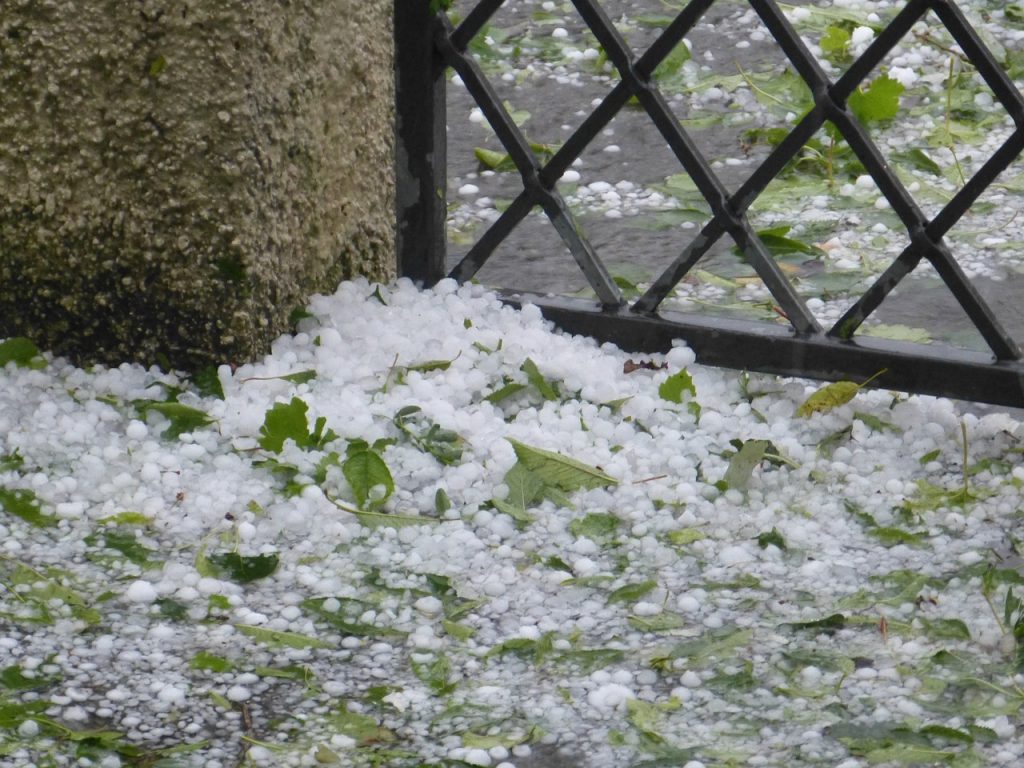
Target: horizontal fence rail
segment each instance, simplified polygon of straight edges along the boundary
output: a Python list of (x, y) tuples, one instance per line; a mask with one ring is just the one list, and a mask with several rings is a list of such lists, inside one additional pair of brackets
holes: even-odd
[[(534, 303), (558, 326), (633, 350), (665, 351), (676, 337), (685, 340), (704, 364), (827, 380), (865, 379), (884, 369), (872, 386), (1024, 408), (1024, 369), (1020, 348), (965, 274), (943, 238), (1024, 148), (1024, 98), (952, 0), (910, 0), (836, 81), (829, 78), (774, 0), (747, 0), (813, 96), (813, 104), (735, 192), (730, 192), (673, 112), (658, 86), (654, 72), (717, 0), (690, 0), (640, 55), (630, 48), (597, 0), (572, 0), (573, 6), (617, 71), (618, 81), (545, 163), (538, 158), (468, 46), (505, 0), (480, 0), (456, 27), (438, 0), (395, 0), (398, 255), (400, 273), (429, 285), (448, 275), (461, 282), (472, 279), (525, 217), (539, 207), (567, 248), (597, 299), (589, 300), (516, 292), (514, 286), (503, 287), (502, 294), (511, 304)], [(926, 217), (847, 102), (921, 18), (931, 11), (938, 18), (1013, 121), (1014, 131), (935, 216)], [(905, 228), (910, 242), (832, 326), (823, 329), (748, 218), (754, 201), (827, 123), (841, 134)], [(708, 221), (638, 299), (628, 302), (555, 185), (614, 117), (631, 101), (642, 108), (711, 209)], [(446, 165), (445, 83), (450, 69), (457, 73), (511, 160), (522, 182), (518, 195), (451, 270), (445, 269)], [(922, 262), (930, 263), (989, 348), (986, 354), (941, 344), (914, 344), (864, 336), (856, 333), (889, 294)], [(732, 239), (771, 294), (788, 326), (660, 309), (663, 302), (724, 235)]]

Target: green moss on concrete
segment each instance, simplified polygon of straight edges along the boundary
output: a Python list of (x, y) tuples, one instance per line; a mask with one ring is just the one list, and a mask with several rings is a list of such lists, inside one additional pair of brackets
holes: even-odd
[(313, 0), (291, 2), (202, 0), (118, 2), (7, 0), (0, 21), (0, 180), (0, 336), (21, 335), (79, 362), (168, 361), (180, 368), (257, 358), (287, 326), (289, 314), (313, 292), (332, 292), (340, 280), (358, 274), (382, 279), (392, 274), (393, 252), (391, 3)]

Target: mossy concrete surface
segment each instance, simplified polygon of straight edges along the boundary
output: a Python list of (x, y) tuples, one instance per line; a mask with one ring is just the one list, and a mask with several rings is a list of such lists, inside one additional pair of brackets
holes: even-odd
[(19, 335), (80, 363), (138, 361), (191, 369), (258, 358), (313, 292), (333, 292), (340, 280), (359, 274), (384, 279), (393, 271), (393, 98), (391, 2), (378, 0), (161, 0), (3, 0), (0, 10), (0, 337)]

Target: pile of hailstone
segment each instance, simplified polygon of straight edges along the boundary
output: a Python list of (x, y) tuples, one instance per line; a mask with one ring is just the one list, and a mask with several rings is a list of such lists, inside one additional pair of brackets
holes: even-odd
[(952, 765), (1017, 765), (1024, 757), (1018, 717), (1024, 694), (1015, 629), (1023, 635), (1015, 533), (1021, 502), (1021, 429), (1009, 415), (961, 416), (950, 401), (870, 390), (796, 413), (820, 385), (704, 368), (682, 342), (665, 355), (638, 355), (554, 331), (532, 306), (515, 312), (478, 287), (443, 282), (431, 291), (357, 281), (313, 300), (296, 333), (277, 340), (265, 360), (195, 378), (130, 365), (84, 370), (52, 357), (10, 361), (0, 373), (0, 754), (5, 765), (367, 765), (534, 766), (702, 765), (853, 766), (931, 761)]

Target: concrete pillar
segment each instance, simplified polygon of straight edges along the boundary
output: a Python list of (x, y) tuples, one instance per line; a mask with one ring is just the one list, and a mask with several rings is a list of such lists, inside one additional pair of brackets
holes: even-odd
[(332, 292), (340, 280), (358, 274), (384, 279), (393, 273), (393, 132), (392, 3), (386, 0), (4, 0), (0, 6), (0, 337), (22, 335), (79, 363), (137, 361), (194, 369), (214, 363), (245, 361), (263, 354), (312, 292)]

